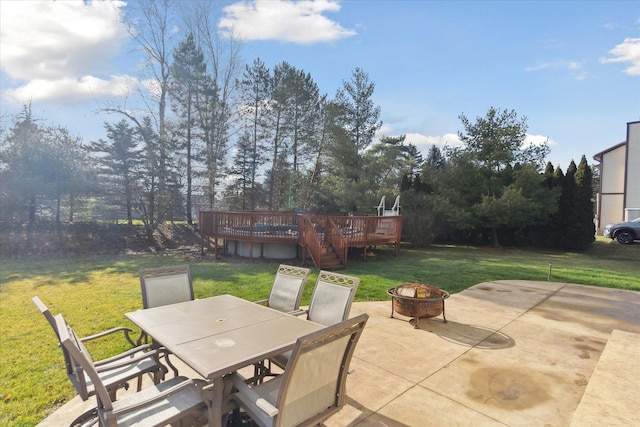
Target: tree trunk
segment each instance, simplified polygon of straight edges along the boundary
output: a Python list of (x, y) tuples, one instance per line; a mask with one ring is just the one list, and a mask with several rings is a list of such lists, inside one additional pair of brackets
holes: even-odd
[(492, 227), (491, 231), (492, 235), (493, 246), (496, 247), (500, 247), (500, 244), (498, 238), (498, 231), (496, 227)]

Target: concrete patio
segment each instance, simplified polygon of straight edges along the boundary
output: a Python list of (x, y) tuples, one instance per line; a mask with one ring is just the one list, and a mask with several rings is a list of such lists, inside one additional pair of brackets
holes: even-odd
[[(347, 384), (348, 405), (325, 423), (327, 427), (362, 426), (618, 426), (640, 425), (640, 409), (636, 401), (640, 388), (640, 292), (627, 291), (563, 283), (522, 281), (497, 281), (478, 284), (446, 299), (447, 324), (440, 317), (420, 320), (418, 330), (402, 316), (391, 319), (391, 301), (354, 303), (351, 314), (369, 313), (370, 318), (356, 350)], [(66, 425), (78, 414), (96, 403), (92, 400), (83, 403), (77, 396), (38, 425), (45, 427)]]

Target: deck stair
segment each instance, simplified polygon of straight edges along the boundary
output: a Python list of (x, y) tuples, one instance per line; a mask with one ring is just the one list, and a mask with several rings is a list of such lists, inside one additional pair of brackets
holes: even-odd
[(327, 245), (323, 245), (323, 249), (321, 253), (319, 265), (316, 265), (317, 268), (321, 268), (325, 270), (338, 270), (346, 268), (344, 264), (340, 259), (335, 249), (331, 246)]

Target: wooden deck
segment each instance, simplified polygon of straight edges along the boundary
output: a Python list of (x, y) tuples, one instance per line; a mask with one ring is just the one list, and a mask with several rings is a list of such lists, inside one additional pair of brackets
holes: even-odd
[(363, 255), (366, 260), (366, 248), (391, 243), (398, 252), (402, 230), (402, 216), (349, 216), (327, 215), (306, 215), (294, 213), (271, 212), (217, 211), (199, 211), (199, 227), (202, 235), (215, 240), (215, 248), (217, 256), (218, 240), (239, 241), (254, 243), (288, 243), (300, 245), (300, 252), (303, 263), (308, 255), (317, 268), (333, 269), (344, 268), (347, 263), (347, 253), (350, 246), (363, 248)]

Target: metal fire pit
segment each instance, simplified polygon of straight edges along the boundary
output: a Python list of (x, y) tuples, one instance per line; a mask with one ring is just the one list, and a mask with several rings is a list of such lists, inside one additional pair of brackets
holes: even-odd
[(392, 309), (391, 318), (394, 318), (394, 311), (405, 316), (412, 317), (414, 321), (414, 328), (419, 328), (419, 318), (431, 318), (442, 314), (444, 323), (447, 322), (445, 315), (444, 300), (449, 297), (449, 293), (432, 285), (413, 283), (405, 283), (394, 288), (388, 289), (387, 293), (392, 297)]

